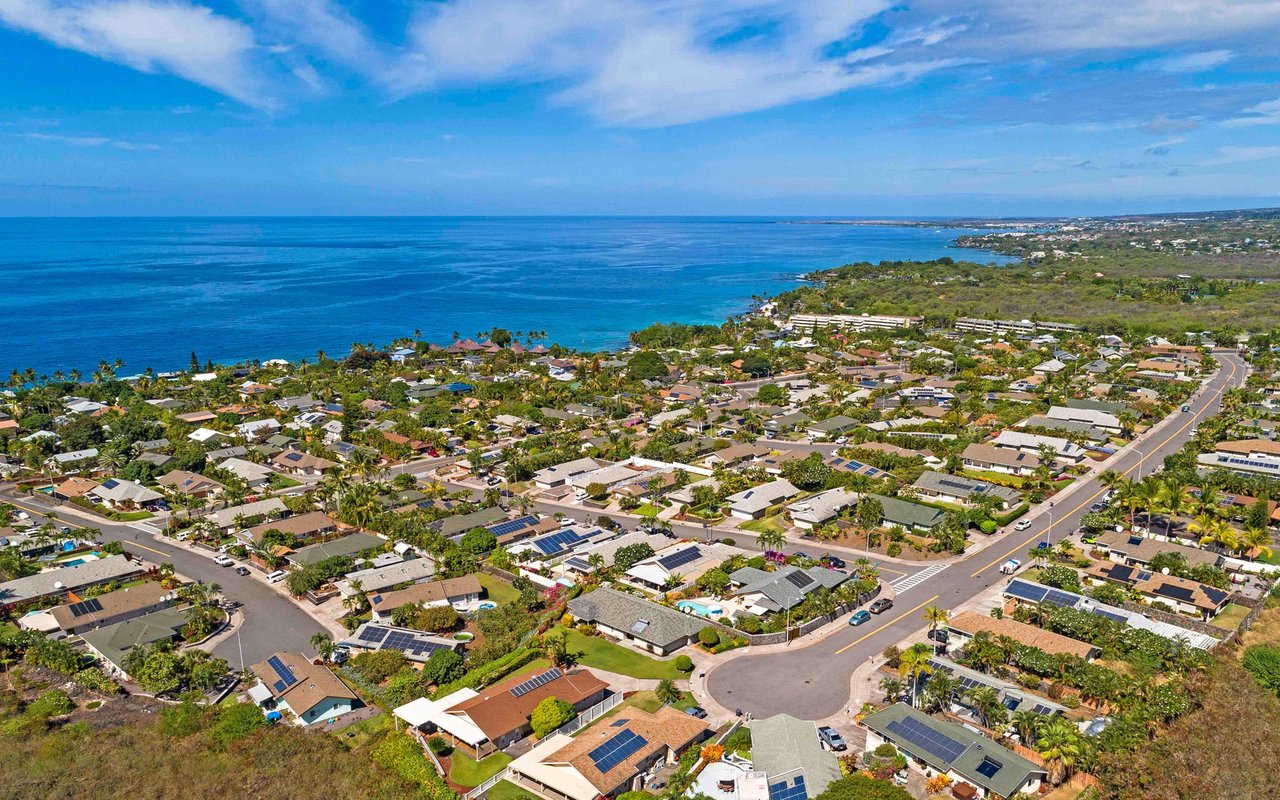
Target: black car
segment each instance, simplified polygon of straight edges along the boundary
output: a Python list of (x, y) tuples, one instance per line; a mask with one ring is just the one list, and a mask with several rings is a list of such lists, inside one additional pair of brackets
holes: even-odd
[(1090, 511), (1097, 512), (1107, 508), (1107, 503), (1103, 501), (1099, 500), (1090, 505)]
[(846, 567), (846, 563), (843, 559), (828, 553), (821, 556), (819, 560), (824, 565), (838, 569), (843, 569)]
[(694, 706), (685, 710), (685, 713), (697, 719), (707, 719), (708, 714), (704, 709), (699, 706)]
[(868, 610), (873, 614), (880, 614), (890, 609), (893, 605), (893, 601), (887, 598), (881, 598), (876, 600), (870, 605)]
[(949, 631), (942, 629), (936, 629), (928, 631), (927, 639), (943, 644), (947, 644), (949, 641)]

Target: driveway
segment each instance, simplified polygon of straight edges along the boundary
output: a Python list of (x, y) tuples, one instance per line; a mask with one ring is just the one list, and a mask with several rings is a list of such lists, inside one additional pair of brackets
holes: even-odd
[[(824, 640), (805, 645), (801, 639), (786, 651), (755, 655), (747, 653), (723, 662), (707, 674), (707, 692), (724, 707), (764, 716), (785, 712), (805, 719), (822, 719), (838, 712), (848, 701), (853, 670), (877, 657), (884, 649), (925, 628), (924, 608), (933, 604), (952, 610), (1008, 578), (999, 574), (999, 565), (1011, 557), (1022, 557), (1038, 541), (1058, 541), (1078, 527), (1087, 507), (1105, 491), (1095, 476), (1071, 486), (1054, 500), (1052, 526), (1047, 508), (1028, 517), (1033, 524), (1024, 532), (1007, 532), (984, 549), (936, 571), (920, 582), (900, 581), (894, 607), (868, 625), (841, 628)], [(1242, 384), (1248, 371), (1243, 361), (1233, 354), (1214, 353), (1222, 367), (1190, 405), (1188, 414), (1177, 410), (1114, 458), (1109, 468), (1136, 478), (1140, 468), (1147, 474), (1188, 441), (1190, 429), (1201, 420), (1217, 413), (1219, 397), (1225, 390)]]

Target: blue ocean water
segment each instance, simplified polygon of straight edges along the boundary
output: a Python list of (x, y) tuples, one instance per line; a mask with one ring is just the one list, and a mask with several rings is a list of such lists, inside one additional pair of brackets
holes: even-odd
[(657, 321), (716, 323), (747, 308), (751, 297), (793, 288), (801, 272), (855, 261), (952, 257), (998, 262), (1008, 259), (947, 246), (962, 230), (913, 227), (799, 224), (764, 218), (129, 218), (125, 219), (0, 219), (0, 369), (90, 370), (101, 360), (124, 360), (123, 374), (186, 367), (191, 351), (217, 362), (346, 354), (353, 342), (385, 343), (418, 330), (429, 340), (447, 343), (455, 330), (464, 338), (498, 325), (513, 331), (545, 330), (550, 340), (574, 347), (605, 348), (625, 345), (627, 332)]

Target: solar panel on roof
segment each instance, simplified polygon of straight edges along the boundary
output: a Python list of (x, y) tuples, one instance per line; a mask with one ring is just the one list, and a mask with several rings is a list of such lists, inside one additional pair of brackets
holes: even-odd
[(1036, 703), (1032, 710), (1036, 713), (1049, 715), (1056, 713), (1056, 710), (1046, 705), (1040, 703)]
[(360, 640), (373, 643), (379, 643), (383, 641), (387, 635), (388, 629), (375, 626), (368, 626), (357, 636)]
[(606, 773), (623, 762), (641, 748), (648, 744), (647, 739), (627, 729), (620, 732), (610, 740), (588, 752), (588, 755), (596, 767), (602, 774)]
[(101, 484), (103, 488), (108, 489), (114, 488), (120, 484), (116, 479), (112, 478), (105, 481)]
[(700, 550), (696, 547), (690, 547), (659, 559), (658, 564), (668, 571), (692, 562), (698, 560), (701, 556)]
[(1118, 622), (1127, 623), (1128, 619), (1126, 615), (1111, 611), (1096, 607), (1095, 606), (1092, 610), (1095, 615), (1099, 615)]
[(1056, 590), (1050, 589), (1042, 602), (1061, 607), (1075, 607), (1080, 599), (1076, 595)]
[(559, 668), (553, 668), (519, 684), (509, 690), (510, 694), (515, 697), (519, 697), (537, 688), (561, 677), (563, 674)]
[(802, 571), (795, 571), (785, 576), (785, 579), (795, 587), (802, 590), (814, 583), (814, 579), (809, 575)]
[(276, 694), (283, 692), (287, 685), (282, 681), (278, 680), (273, 683), (274, 690)]
[(77, 617), (104, 610), (99, 599), (95, 598), (90, 599), (70, 605), (70, 610), (74, 618)]
[(808, 796), (804, 775), (798, 775), (789, 783), (785, 781), (769, 784), (769, 794), (770, 800), (807, 800)]
[(502, 536), (535, 525), (538, 521), (537, 517), (532, 515), (527, 515), (514, 519), (496, 523), (487, 527), (488, 530), (496, 536)]
[(284, 683), (286, 687), (291, 686), (298, 681), (288, 666), (286, 666), (278, 656), (273, 656), (268, 659), (267, 663), (276, 673)]
[(1031, 602), (1039, 602), (1044, 598), (1048, 591), (1046, 587), (1020, 580), (1015, 580), (1005, 590), (1006, 595)]
[(949, 764), (957, 759), (968, 748), (965, 744), (934, 730), (913, 717), (890, 721), (885, 728), (901, 740)]

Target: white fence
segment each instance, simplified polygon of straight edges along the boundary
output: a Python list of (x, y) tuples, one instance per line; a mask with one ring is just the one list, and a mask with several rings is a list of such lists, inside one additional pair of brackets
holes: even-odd
[(509, 769), (503, 768), (499, 773), (488, 779), (478, 786), (472, 789), (462, 796), (463, 800), (471, 800), (481, 796), (495, 785), (508, 777)]
[(557, 729), (554, 733), (559, 734), (572, 735), (596, 720), (609, 711), (621, 704), (623, 700), (623, 692), (616, 692), (595, 705), (582, 712), (574, 719)]

